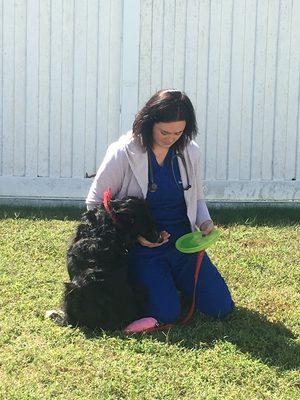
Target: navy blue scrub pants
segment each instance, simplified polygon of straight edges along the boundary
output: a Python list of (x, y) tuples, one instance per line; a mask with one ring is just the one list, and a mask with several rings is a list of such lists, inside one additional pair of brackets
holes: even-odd
[[(134, 286), (139, 286), (145, 288), (147, 295), (147, 302), (144, 312), (145, 317), (153, 317), (162, 323), (173, 323), (177, 321), (181, 313), (180, 300), (180, 291), (188, 300), (192, 300), (194, 285), (194, 271), (198, 254), (185, 254), (178, 251), (174, 246), (170, 244), (162, 248), (148, 249), (149, 250), (140, 254), (133, 249), (129, 255), (129, 277), (130, 283)], [(205, 314), (217, 318), (223, 318), (233, 309), (234, 304), (227, 286), (224, 280), (207, 255), (205, 254), (202, 262), (196, 290), (196, 309)]]

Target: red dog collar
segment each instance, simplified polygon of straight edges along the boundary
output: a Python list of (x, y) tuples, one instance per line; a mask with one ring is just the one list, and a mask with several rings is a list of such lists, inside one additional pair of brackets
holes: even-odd
[(112, 211), (109, 205), (110, 200), (111, 202), (112, 196), (112, 192), (111, 188), (109, 188), (104, 192), (103, 197), (103, 203), (105, 211), (109, 214), (115, 224), (116, 220), (115, 214), (114, 216), (112, 212)]

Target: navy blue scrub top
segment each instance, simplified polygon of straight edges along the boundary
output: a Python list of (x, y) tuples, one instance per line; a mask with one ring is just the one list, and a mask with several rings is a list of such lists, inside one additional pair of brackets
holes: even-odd
[[(152, 252), (167, 246), (174, 245), (175, 241), (181, 236), (191, 231), (190, 223), (187, 216), (187, 212), (183, 189), (178, 162), (178, 157), (173, 156), (174, 150), (170, 148), (165, 158), (162, 166), (158, 165), (155, 155), (151, 149), (149, 151), (153, 173), (153, 181), (158, 186), (155, 192), (147, 191), (146, 201), (156, 222), (158, 231), (167, 231), (170, 235), (169, 242), (156, 248), (149, 248), (138, 244), (139, 252)], [(172, 162), (173, 163), (174, 175), (172, 169)], [(150, 182), (150, 175), (147, 180)]]

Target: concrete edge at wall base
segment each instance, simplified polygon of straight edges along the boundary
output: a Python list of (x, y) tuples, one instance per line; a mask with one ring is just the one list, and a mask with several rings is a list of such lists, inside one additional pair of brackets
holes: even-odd
[(270, 207), (289, 207), (300, 208), (300, 201), (294, 200), (281, 201), (275, 200), (238, 200), (234, 201), (230, 200), (207, 200), (206, 202), (208, 207), (217, 209), (218, 208), (222, 209), (223, 208), (235, 208), (239, 207), (240, 208), (251, 207), (255, 208), (257, 207), (261, 208)]
[[(24, 203), (29, 201), (37, 203), (41, 200), (44, 204), (61, 203), (68, 204), (77, 203), (85, 198), (90, 188), (92, 180), (84, 178), (60, 178), (38, 177), (15, 177), (0, 176), (0, 198), (9, 198), (14, 204), (18, 198), (18, 202)], [(300, 202), (300, 181), (244, 181), (204, 180), (203, 185), (204, 195), (207, 202), (216, 202), (221, 204), (229, 202), (242, 204), (243, 203), (263, 202), (264, 204), (282, 202)]]
[[(21, 207), (72, 207), (85, 208), (85, 200), (82, 198), (58, 198), (20, 197), (0, 196), (0, 206)], [(284, 201), (280, 200), (245, 200), (241, 199), (235, 200), (216, 200), (210, 199), (205, 201), (209, 208), (232, 208), (243, 207), (241, 208), (250, 207), (300, 207), (300, 200), (288, 200)]]

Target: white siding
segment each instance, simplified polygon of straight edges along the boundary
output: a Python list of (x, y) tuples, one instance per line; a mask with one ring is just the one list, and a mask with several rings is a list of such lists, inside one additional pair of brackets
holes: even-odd
[(202, 151), (202, 170), (207, 198), (235, 200), (300, 200), (300, 49), (300, 1), (286, 0), (44, 0), (0, 0), (0, 115), (0, 196), (53, 198), (58, 197), (81, 198), (85, 196), (91, 181), (83, 176), (95, 172), (105, 153), (108, 144), (131, 127), (135, 113), (155, 91), (164, 88), (178, 88), (186, 91), (195, 106), (199, 130), (198, 142)]

